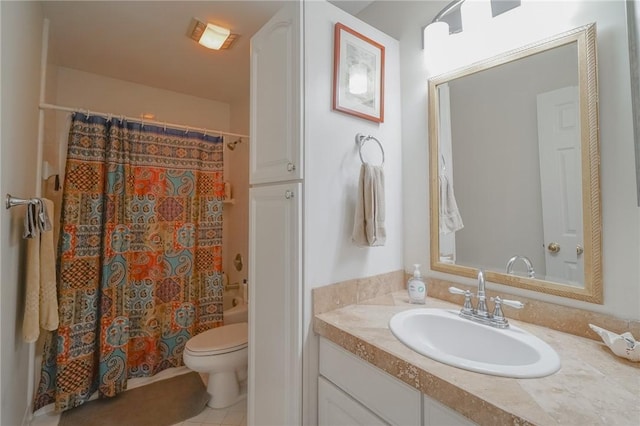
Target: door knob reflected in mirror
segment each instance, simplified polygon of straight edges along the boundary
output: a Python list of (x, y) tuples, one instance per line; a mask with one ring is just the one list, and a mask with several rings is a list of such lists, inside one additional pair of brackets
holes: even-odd
[(547, 250), (552, 253), (558, 253), (560, 250), (560, 246), (558, 243), (552, 242), (547, 246)]

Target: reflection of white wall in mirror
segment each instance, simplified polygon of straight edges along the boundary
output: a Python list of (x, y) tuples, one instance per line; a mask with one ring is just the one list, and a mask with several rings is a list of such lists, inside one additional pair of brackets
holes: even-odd
[(544, 251), (536, 111), (536, 96), (540, 93), (577, 84), (577, 46), (571, 44), (449, 82), (451, 99), (451, 108), (453, 184), (456, 191), (456, 199), (465, 224), (465, 228), (456, 233), (456, 264), (476, 267), (480, 265), (488, 269), (503, 272), (508, 258), (517, 254), (529, 257), (534, 264), (536, 275), (542, 277), (546, 275), (546, 265)]

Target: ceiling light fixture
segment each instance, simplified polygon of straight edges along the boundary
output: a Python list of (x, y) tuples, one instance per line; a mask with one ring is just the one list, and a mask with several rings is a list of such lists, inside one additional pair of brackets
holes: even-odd
[(225, 49), (229, 48), (231, 44), (237, 37), (237, 35), (231, 33), (229, 29), (214, 24), (202, 22), (194, 18), (192, 22), (192, 29), (190, 32), (190, 37), (205, 47), (215, 50)]

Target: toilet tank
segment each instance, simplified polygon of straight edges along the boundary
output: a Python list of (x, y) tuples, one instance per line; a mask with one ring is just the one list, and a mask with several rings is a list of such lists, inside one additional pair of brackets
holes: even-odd
[(248, 322), (248, 304), (242, 303), (224, 311), (223, 310), (224, 324), (232, 324), (237, 323)]

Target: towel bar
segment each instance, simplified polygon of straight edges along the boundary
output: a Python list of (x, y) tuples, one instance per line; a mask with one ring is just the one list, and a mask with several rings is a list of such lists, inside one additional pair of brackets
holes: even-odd
[(359, 148), (359, 155), (363, 165), (365, 162), (362, 155), (362, 147), (366, 141), (371, 140), (375, 141), (378, 145), (381, 151), (382, 155), (382, 161), (380, 166), (383, 166), (385, 161), (385, 154), (384, 149), (381, 143), (378, 139), (373, 136), (369, 135), (366, 136), (360, 133), (357, 133), (355, 138), (356, 142)]
[(26, 205), (35, 203), (39, 202), (35, 199), (25, 199), (14, 197), (7, 193), (6, 198), (6, 209), (9, 209), (15, 206), (20, 205)]

